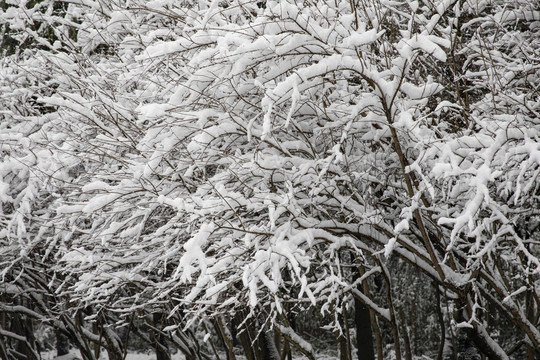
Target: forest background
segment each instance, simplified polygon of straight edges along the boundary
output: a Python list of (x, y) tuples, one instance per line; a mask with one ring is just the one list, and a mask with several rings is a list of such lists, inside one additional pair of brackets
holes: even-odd
[(39, 359), (43, 350), (65, 355), (73, 346), (83, 359), (124, 359), (129, 352), (153, 349), (158, 360), (180, 353), (187, 359), (316, 359), (329, 353), (340, 359), (540, 359), (540, 138), (540, 6), (537, 0), (152, 0), (4, 0), (0, 2), (0, 355), (1, 359)]

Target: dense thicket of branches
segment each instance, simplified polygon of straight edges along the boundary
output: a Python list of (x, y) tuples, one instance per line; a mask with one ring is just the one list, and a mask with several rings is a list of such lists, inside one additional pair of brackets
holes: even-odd
[(35, 359), (49, 339), (56, 337), (60, 356), (68, 343), (79, 349), (84, 359), (96, 359), (106, 350), (110, 359), (123, 359), (134, 340), (154, 347), (160, 360), (179, 350), (189, 359), (224, 357), (233, 360), (240, 350), (249, 359), (290, 359), (293, 353), (314, 359), (327, 348), (338, 352), (340, 359), (352, 359), (355, 352), (367, 358), (481, 358), (540, 358), (540, 188), (540, 11), (531, 0), (267, 0), (160, 0), (2, 1), (0, 18), (2, 32), (0, 78), (0, 358)]

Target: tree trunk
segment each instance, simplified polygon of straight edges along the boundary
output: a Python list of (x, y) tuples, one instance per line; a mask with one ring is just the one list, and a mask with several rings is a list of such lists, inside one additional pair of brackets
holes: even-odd
[(234, 352), (234, 345), (233, 338), (227, 328), (223, 324), (221, 317), (217, 316), (214, 321), (217, 333), (221, 338), (226, 352), (227, 360), (236, 360)]
[[(158, 331), (152, 331), (155, 351), (156, 353), (156, 360), (170, 360), (170, 356), (169, 352), (168, 347), (165, 340), (166, 340), (162, 333)], [(161, 324), (163, 320), (163, 313), (153, 313), (153, 322), (155, 327), (159, 329)]]
[(404, 343), (404, 347), (405, 359), (408, 360), (412, 360), (412, 353), (411, 349), (409, 336), (407, 327), (406, 323), (406, 319), (402, 309), (403, 308), (399, 308), (398, 312), (399, 322), (401, 326), (401, 335), (403, 339)]
[(274, 341), (274, 336), (272, 331), (265, 329), (262, 334), (259, 335), (259, 341), (263, 356), (263, 360), (280, 360), (279, 352), (276, 347)]
[(369, 309), (359, 300), (356, 298), (354, 299), (355, 309), (356, 340), (357, 346), (357, 354), (359, 360), (374, 360), (375, 356), (373, 344), (373, 339), (371, 322)]
[(445, 360), (455, 360), (457, 359), (457, 355), (455, 353), (454, 342), (452, 338), (452, 334), (450, 331), (446, 331), (448, 332), (445, 332), (444, 343), (443, 341), (442, 351), (440, 351), (440, 359)]
[(474, 342), (469, 335), (469, 332), (464, 329), (459, 329), (457, 332), (457, 356), (458, 360), (480, 360), (481, 358), (479, 351)]
[(447, 340), (444, 318), (443, 309), (441, 305), (440, 292), (437, 284), (435, 282), (433, 285), (435, 291), (436, 305), (437, 316), (440, 330), (441, 334), (440, 337), (440, 341), (438, 351), (437, 360), (441, 360), (445, 359), (446, 354), (452, 354), (451, 347), (451, 342), (447, 342), (450, 338), (449, 336)]
[(56, 348), (57, 356), (61, 356), (66, 355), (69, 353), (69, 341), (67, 337), (58, 330), (56, 330)]
[[(357, 297), (354, 298), (355, 314), (354, 316), (356, 329), (356, 334), (357, 356), (359, 360), (375, 360), (375, 353), (373, 344), (372, 317), (369, 308), (362, 303)], [(358, 285), (358, 290), (365, 294), (366, 296), (370, 297), (367, 281), (363, 280), (361, 284)], [(359, 264), (357, 259), (357, 270), (355, 278), (359, 278), (365, 273), (363, 265)]]
[(32, 360), (36, 359), (36, 354), (35, 337), (34, 339), (32, 320), (21, 316), (20, 318), (14, 317), (13, 320), (13, 332), (25, 338), (25, 340), (17, 340), (15, 350), (20, 354), (26, 357), (27, 360)]
[(247, 320), (244, 321), (245, 317), (242, 312), (238, 312), (235, 316), (235, 322), (238, 326), (242, 325), (243, 328), (239, 329), (238, 337), (243, 348), (247, 360), (258, 360), (260, 357), (257, 356), (259, 352), (256, 345), (256, 342), (253, 341), (254, 337), (251, 330), (251, 321)]

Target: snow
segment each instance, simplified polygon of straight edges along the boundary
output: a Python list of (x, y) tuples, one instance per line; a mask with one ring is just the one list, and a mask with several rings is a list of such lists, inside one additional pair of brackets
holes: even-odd
[(85, 185), (80, 189), (84, 192), (103, 191), (107, 191), (111, 190), (111, 186), (103, 181), (98, 180)]
[(94, 197), (85, 205), (81, 209), (83, 213), (91, 214), (98, 210), (103, 208), (112, 203), (122, 195), (120, 194), (113, 193), (109, 194), (99, 195)]
[[(58, 357), (55, 350), (41, 353), (41, 360), (79, 360), (83, 359), (78, 350), (74, 349), (70, 349), (70, 352), (66, 355)], [(146, 353), (128, 352), (125, 359), (128, 360), (155, 360), (156, 356), (153, 351), (149, 351)], [(171, 360), (186, 360), (185, 356), (180, 352), (175, 352), (177, 353), (171, 354)], [(100, 355), (99, 360), (108, 360), (107, 352), (103, 350)]]
[(273, 107), (273, 103), (270, 99), (265, 97), (262, 101), (262, 107), (265, 114), (263, 118), (263, 125), (262, 129), (261, 140), (264, 140), (269, 134), (271, 130), (272, 122), (271, 116), (272, 114)]
[(406, 94), (410, 98), (414, 100), (424, 98), (428, 98), (440, 92), (444, 88), (440, 84), (434, 83), (428, 83), (418, 86), (412, 84), (407, 82), (401, 84), (400, 90)]
[[(387, 244), (384, 247), (384, 255), (387, 259), (388, 258), (397, 245), (397, 240), (394, 236), (394, 238), (389, 239)], [(407, 221), (404, 219), (399, 223), (397, 227), (399, 227), (398, 230), (405, 227), (399, 225)], [(408, 221), (407, 223), (407, 228), (408, 226)]]
[(315, 359), (315, 354), (314, 354), (312, 346), (306, 341), (297, 334), (296, 333), (292, 328), (283, 326), (284, 325), (276, 324), (275, 326), (279, 331), (282, 334), (290, 339), (295, 343), (299, 345), (303, 352), (305, 352), (310, 353)]
[[(59, 357), (55, 356), (56, 351), (41, 352), (41, 360), (80, 360), (83, 358), (76, 349), (71, 349), (69, 354)], [(155, 360), (156, 356), (153, 350), (149, 350), (148, 352), (134, 352), (128, 351), (125, 360)], [(319, 360), (338, 360), (339, 357), (330, 353), (317, 353), (315, 358)], [(171, 360), (185, 360), (186, 358), (180, 351), (175, 353), (171, 354)], [(300, 354), (293, 355), (293, 359), (298, 360), (306, 360), (307, 356)], [(106, 351), (102, 351), (98, 360), (109, 360)], [(236, 354), (236, 359), (241, 360), (245, 360), (247, 357)], [(427, 357), (423, 357), (416, 360), (431, 360)], [(219, 355), (223, 358), (227, 357), (224, 353)]]
[(521, 287), (504, 298), (502, 301), (503, 304), (508, 302), (512, 299), (511, 298), (524, 292), (528, 289), (527, 288), (526, 286), (523, 286)]
[(400, 52), (401, 56), (406, 59), (410, 59), (412, 55), (412, 50), (420, 49), (436, 58), (438, 60), (442, 62), (446, 62), (447, 58), (446, 54), (440, 46), (449, 47), (450, 43), (446, 40), (437, 37), (432, 35), (418, 34), (414, 34), (414, 36), (408, 39), (403, 39), (398, 43), (397, 47)]
[(375, 41), (384, 34), (384, 30), (377, 32), (376, 29), (371, 29), (362, 33), (355, 32), (348, 37), (349, 38), (344, 39), (344, 47), (350, 48), (359, 47), (371, 43)]
[(8, 196), (9, 187), (10, 187), (9, 183), (8, 183), (1, 181), (0, 182), (0, 202), (7, 202), (11, 200), (11, 198), (12, 197)]

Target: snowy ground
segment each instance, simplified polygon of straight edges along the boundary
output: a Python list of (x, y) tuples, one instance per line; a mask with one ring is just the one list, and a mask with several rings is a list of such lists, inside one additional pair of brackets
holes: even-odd
[[(68, 355), (60, 357), (55, 357), (56, 351), (53, 351), (41, 353), (41, 360), (78, 360), (82, 359), (79, 353), (76, 349), (72, 349)], [(154, 360), (157, 358), (153, 352), (143, 353), (133, 353), (131, 352), (127, 354), (126, 360)], [(338, 357), (327, 354), (318, 354), (317, 359), (320, 360), (338, 360)], [(185, 357), (179, 352), (172, 355), (170, 360), (185, 360)], [(433, 360), (429, 357), (425, 356), (417, 357), (413, 357), (414, 360)], [(106, 352), (100, 356), (100, 360), (109, 360)], [(303, 355), (299, 357), (294, 357), (295, 360), (307, 360)], [(237, 356), (235, 357), (239, 360), (244, 360), (247, 359), (243, 356)], [(390, 356), (387, 360), (393, 360), (396, 358), (394, 356)], [(219, 358), (224, 359), (226, 358), (225, 354)], [(354, 355), (353, 358), (357, 358)]]
[[(56, 357), (56, 351), (47, 352), (41, 353), (41, 360), (73, 360), (82, 359), (79, 353), (76, 349), (71, 349), (70, 354), (60, 357)], [(155, 360), (156, 358), (155, 354), (151, 352), (147, 353), (128, 353), (126, 359), (127, 360)], [(179, 352), (172, 355), (170, 360), (185, 360), (185, 357)], [(336, 360), (337, 358), (329, 356), (323, 356), (318, 359), (325, 360)], [(108, 360), (108, 355), (105, 353), (100, 356), (100, 360)], [(237, 356), (237, 360), (243, 360), (246, 358), (242, 356)], [(294, 358), (297, 360), (304, 360), (304, 357)], [(227, 356), (223, 355), (223, 360)]]
[[(79, 352), (75, 349), (71, 349), (70, 354), (59, 357), (56, 357), (56, 351), (53, 351), (41, 353), (41, 360), (71, 360), (82, 359)], [(152, 353), (128, 353), (126, 359), (127, 360), (155, 360), (156, 356)], [(171, 360), (185, 360), (185, 357), (180, 353), (176, 353), (171, 356)], [(109, 360), (106, 352), (100, 356), (100, 360)]]
[[(82, 359), (79, 353), (76, 349), (72, 349), (69, 354), (61, 357), (56, 357), (56, 351), (53, 351), (41, 353), (41, 360), (71, 360)], [(148, 353), (128, 353), (126, 359), (127, 360), (155, 360), (156, 357), (154, 353), (150, 352)], [(170, 360), (185, 360), (185, 357), (179, 352), (172, 355)], [(327, 355), (322, 355), (317, 359), (322, 360), (337, 360), (338, 358), (333, 356)], [(109, 360), (106, 352), (100, 356), (100, 360)], [(237, 360), (243, 360), (246, 358), (242, 356), (237, 356)], [(297, 360), (302, 360), (307, 359), (304, 357), (294, 358)], [(227, 356), (223, 355), (223, 360)]]

